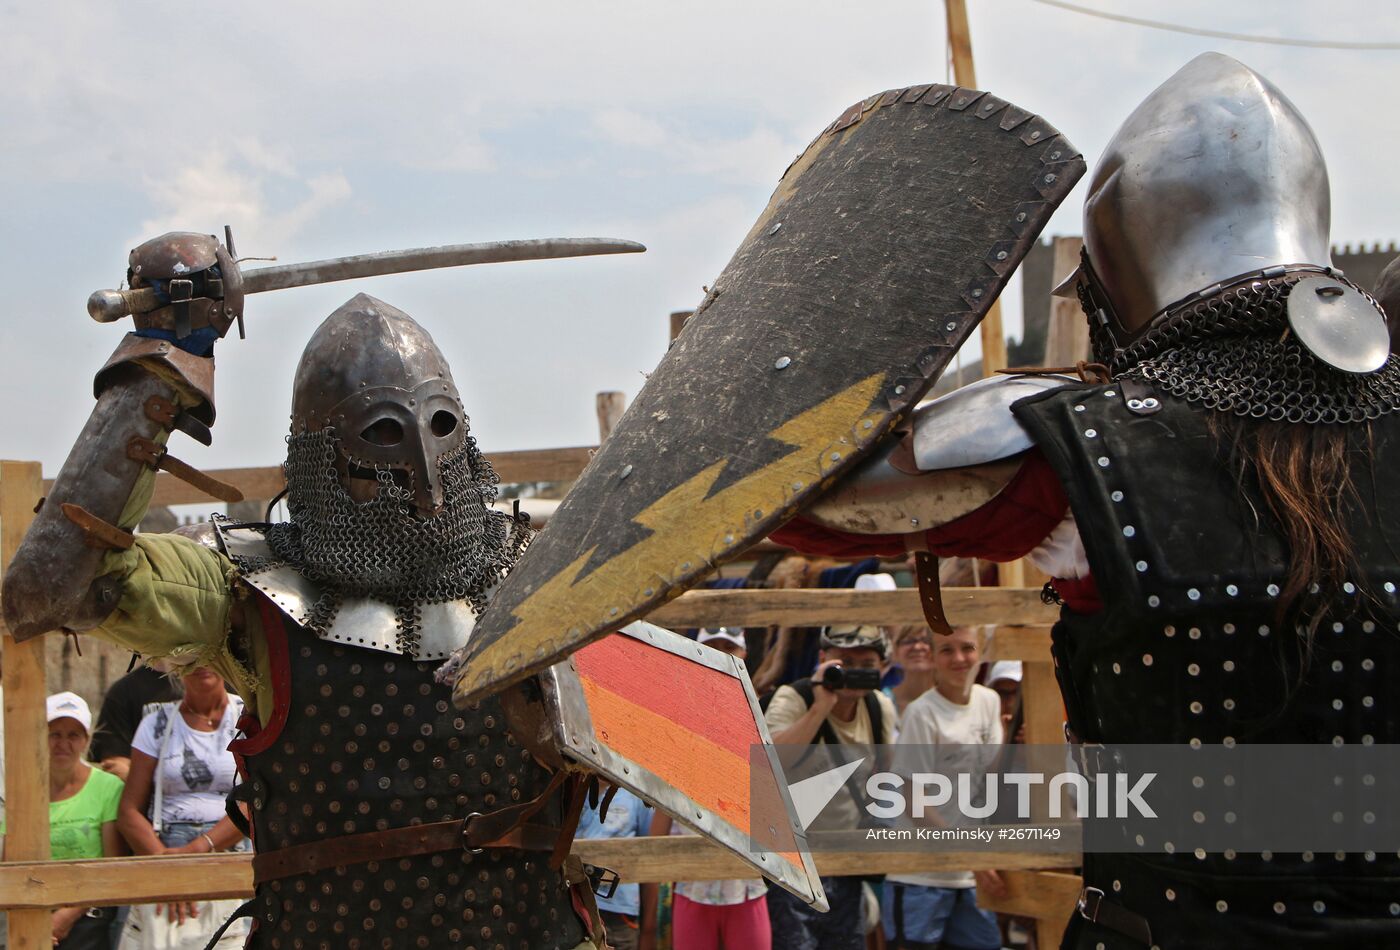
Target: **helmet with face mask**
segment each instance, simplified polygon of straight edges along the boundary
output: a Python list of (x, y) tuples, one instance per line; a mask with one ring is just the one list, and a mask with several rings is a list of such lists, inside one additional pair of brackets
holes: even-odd
[(413, 629), (418, 605), (454, 600), (467, 600), (483, 610), (487, 591), (517, 559), (527, 535), (526, 525), (492, 509), (498, 479), (468, 431), (468, 420), (446, 361), (428, 333), (407, 314), (363, 293), (341, 306), (318, 328), (304, 351), (296, 374), (286, 470), (290, 523), (269, 526), (265, 535), (274, 554), (324, 590), (308, 626), (325, 629), (345, 595), (371, 597), (397, 606), (403, 627)]
[(1091, 178), (1084, 214), (1085, 252), (1072, 282), (1089, 317), (1096, 358), (1118, 375), (1136, 374), (1180, 397), (1235, 414), (1292, 422), (1344, 422), (1373, 418), (1400, 406), (1387, 324), (1375, 301), (1331, 265), (1329, 248), (1330, 198), (1326, 166), (1314, 133), (1296, 107), (1268, 80), (1228, 56), (1208, 52), (1189, 62), (1139, 105), (1112, 138)]

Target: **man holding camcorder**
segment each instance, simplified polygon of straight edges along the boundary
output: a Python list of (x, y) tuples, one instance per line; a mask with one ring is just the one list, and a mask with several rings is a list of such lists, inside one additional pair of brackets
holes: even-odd
[[(820, 662), (812, 677), (779, 687), (767, 704), (765, 718), (775, 744), (891, 744), (896, 714), (892, 701), (878, 689), (887, 645), (878, 626), (825, 628), (822, 634)], [(768, 901), (773, 934), (773, 950), (859, 950), (865, 946), (862, 878), (822, 877), (822, 882), (832, 911), (820, 915), (779, 888), (769, 887)], [(868, 818), (850, 795), (837, 795), (813, 824), (812, 830), (857, 828)]]

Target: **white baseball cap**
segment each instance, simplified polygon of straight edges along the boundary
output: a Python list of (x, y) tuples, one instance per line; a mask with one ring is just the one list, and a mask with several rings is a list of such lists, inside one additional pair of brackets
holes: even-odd
[(745, 649), (747, 645), (742, 628), (726, 627), (700, 629), (697, 639), (701, 645), (718, 641), (724, 641)]
[(1000, 680), (1009, 680), (1017, 682), (1021, 682), (1023, 675), (1022, 661), (997, 661), (992, 665), (986, 681), (990, 684)]
[(871, 590), (882, 591), (897, 590), (897, 585), (893, 576), (888, 573), (872, 573), (862, 575), (856, 579), (854, 589), (864, 591)]
[(92, 728), (92, 716), (89, 706), (83, 698), (75, 693), (66, 691), (51, 695), (46, 699), (47, 713), (47, 723), (63, 718), (71, 718), (79, 722), (87, 733), (91, 734)]

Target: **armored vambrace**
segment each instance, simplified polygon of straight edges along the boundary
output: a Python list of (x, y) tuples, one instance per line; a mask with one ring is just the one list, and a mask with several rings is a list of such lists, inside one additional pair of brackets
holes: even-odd
[(213, 420), (213, 357), (194, 357), (171, 343), (129, 333), (94, 380), (97, 403), (41, 506), (5, 577), (2, 593), (4, 618), (9, 631), (20, 641), (54, 629), (80, 631), (94, 628), (116, 608), (122, 589), (116, 576), (99, 574), (105, 552), (131, 546), (131, 532), (150, 506), (156, 468), (165, 469), (223, 500), (239, 500), (237, 491), (206, 477), (165, 454), (165, 442), (176, 427), (207, 443), (209, 425)]

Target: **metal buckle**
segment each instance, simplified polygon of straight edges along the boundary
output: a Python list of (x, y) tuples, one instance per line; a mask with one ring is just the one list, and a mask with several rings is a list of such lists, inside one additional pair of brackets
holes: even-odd
[(469, 846), (468, 841), (469, 828), (473, 819), (483, 817), (482, 813), (478, 812), (474, 812), (467, 815), (463, 820), (462, 824), (461, 837), (463, 850), (470, 854), (481, 854), (486, 849)]
[(1077, 901), (1077, 911), (1081, 917), (1091, 922), (1097, 922), (1099, 907), (1105, 895), (1103, 891), (1095, 887), (1086, 886), (1082, 890)]
[(589, 881), (590, 886), (597, 897), (606, 900), (613, 896), (620, 882), (620, 874), (608, 868), (584, 864), (582, 868)]

